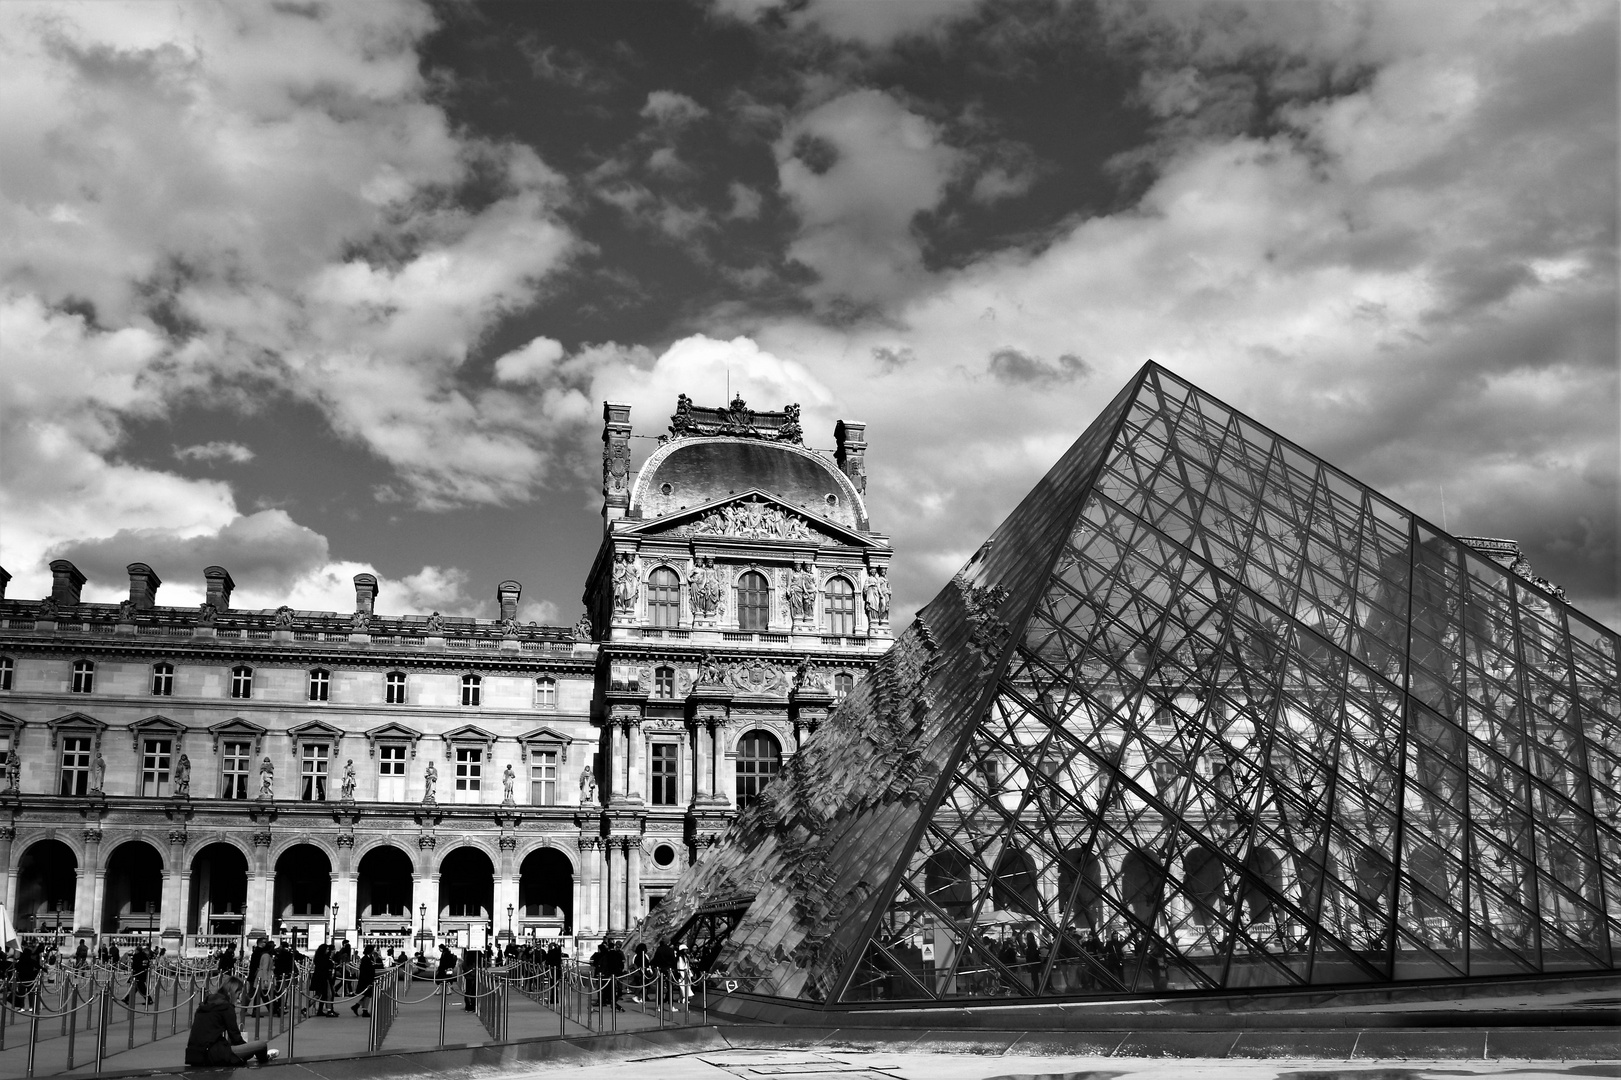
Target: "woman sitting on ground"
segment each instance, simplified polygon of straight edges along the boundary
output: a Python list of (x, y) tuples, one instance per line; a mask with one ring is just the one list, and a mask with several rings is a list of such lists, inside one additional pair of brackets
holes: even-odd
[(251, 1057), (261, 1064), (279, 1055), (278, 1051), (269, 1049), (266, 1041), (247, 1042), (237, 1024), (236, 1000), (242, 993), (243, 983), (233, 975), (227, 977), (216, 991), (205, 998), (196, 1011), (184, 1055), (185, 1064), (189, 1066), (235, 1066), (247, 1063)]

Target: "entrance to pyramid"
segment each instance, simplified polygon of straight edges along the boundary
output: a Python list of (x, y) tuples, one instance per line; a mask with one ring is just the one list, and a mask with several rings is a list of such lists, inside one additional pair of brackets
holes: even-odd
[[(1616, 633), (1576, 610), (1497, 542), (1457, 539), (1155, 364), (1148, 364), (1111, 403), (737, 822), (723, 843), (684, 876), (641, 931), (648, 940), (706, 925), (710, 971), (754, 994), (824, 1005), (1199, 995), (1616, 973), (1621, 927), (1621, 704)], [(723, 933), (699, 916), (735, 896)]]

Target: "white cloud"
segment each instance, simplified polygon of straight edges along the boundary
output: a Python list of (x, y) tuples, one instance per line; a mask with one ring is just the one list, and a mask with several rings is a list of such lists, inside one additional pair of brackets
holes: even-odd
[(211, 463), (223, 461), (240, 464), (252, 461), (256, 455), (251, 449), (239, 443), (227, 441), (212, 441), (207, 443), (175, 448), (173, 452), (175, 458), (182, 461)]
[(651, 119), (659, 123), (675, 125), (687, 123), (707, 115), (708, 111), (691, 97), (677, 92), (662, 90), (649, 92), (647, 100), (640, 113), (643, 118)]
[(815, 270), (822, 280), (814, 291), (825, 299), (846, 298), (871, 303), (894, 299), (919, 277), (922, 269), (921, 248), (912, 226), (916, 214), (936, 206), (963, 159), (960, 152), (942, 143), (935, 124), (909, 111), (885, 92), (867, 89), (848, 93), (818, 106), (791, 122), (776, 146), (780, 186), (802, 222), (799, 234), (788, 250), (790, 257)]
[(504, 383), (539, 383), (553, 369), (564, 353), (562, 345), (552, 338), (537, 337), (521, 348), (499, 358), (494, 365), (494, 374), (497, 381)]

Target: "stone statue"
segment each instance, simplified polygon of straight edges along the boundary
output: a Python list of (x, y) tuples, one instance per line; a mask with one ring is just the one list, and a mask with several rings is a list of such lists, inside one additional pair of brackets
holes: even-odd
[(352, 758), (346, 760), (341, 789), (341, 800), (345, 802), (353, 802), (356, 783), (356, 772)]
[(98, 750), (91, 769), (89, 788), (90, 793), (103, 793), (106, 765), (104, 758)]
[(613, 575), (615, 610), (624, 613), (633, 612), (639, 595), (639, 585), (634, 555), (626, 554), (616, 560)]
[(425, 792), (423, 800), (425, 804), (436, 804), (435, 787), (438, 776), (434, 763), (430, 760), (427, 765), (424, 775), (424, 786)]
[(592, 634), (592, 622), (589, 614), (583, 614), (576, 623), (573, 630), (575, 641), (590, 641)]
[(502, 779), (503, 785), (503, 805), (511, 805), (515, 803), (514, 791), (516, 776), (512, 766), (509, 762), (505, 767)]
[(597, 787), (594, 772), (588, 763), (582, 770), (580, 781), (580, 805), (584, 806), (594, 804), (597, 800)]
[(726, 677), (726, 670), (724, 665), (711, 654), (706, 654), (700, 662), (697, 683), (724, 684)]
[(352, 633), (366, 632), (371, 624), (372, 614), (364, 610), (357, 610), (351, 615), (350, 627)]
[(787, 592), (788, 603), (791, 617), (797, 621), (808, 621), (814, 617), (815, 600), (817, 585), (808, 563), (798, 563), (790, 577)]
[(118, 607), (118, 623), (133, 623), (135, 614), (135, 606), (133, 600), (126, 598), (119, 602)]
[(13, 793), (20, 791), (20, 760), (16, 752), (11, 752), (8, 757), (5, 767), (6, 790)]
[(719, 573), (716, 569), (712, 558), (702, 559), (689, 578), (689, 595), (694, 612), (701, 617), (715, 617), (719, 611), (723, 600), (724, 592)]
[(270, 758), (265, 756), (259, 770), (261, 784), (258, 798), (262, 800), (273, 799), (273, 789), (275, 768)]
[(891, 601), (891, 590), (883, 568), (873, 568), (872, 574), (865, 586), (863, 593), (864, 605), (870, 622), (885, 622), (889, 617)]
[(53, 597), (48, 596), (41, 601), (38, 613), (38, 618), (42, 620), (57, 620), (59, 613), (58, 605)]
[(274, 618), (274, 627), (277, 629), (291, 629), (294, 621), (293, 610), (287, 605), (282, 605), (276, 610)]
[(191, 767), (188, 755), (182, 752), (179, 756), (175, 772), (175, 793), (177, 797), (189, 797), (189, 790), (191, 775)]
[(197, 621), (197, 625), (207, 627), (215, 625), (217, 614), (217, 608), (212, 602), (205, 600), (199, 606)]
[(444, 628), (443, 619), (439, 612), (435, 611), (429, 615), (426, 621), (426, 631), (432, 635), (442, 635)]
[(519, 622), (514, 618), (503, 619), (501, 624), (503, 638), (510, 639), (518, 638)]
[(802, 658), (796, 668), (794, 675), (794, 685), (800, 689), (817, 690), (825, 689), (824, 681), (821, 675), (811, 664), (808, 658)]

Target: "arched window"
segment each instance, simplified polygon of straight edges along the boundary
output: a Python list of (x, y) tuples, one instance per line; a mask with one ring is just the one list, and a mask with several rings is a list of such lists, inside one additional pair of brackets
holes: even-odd
[(541, 677), (536, 679), (535, 690), (535, 704), (536, 708), (551, 709), (556, 708), (556, 681), (548, 677)]
[(753, 803), (781, 769), (781, 748), (777, 739), (765, 731), (753, 731), (743, 736), (738, 743), (736, 763), (736, 784), (737, 802), (740, 809)]
[(172, 696), (173, 691), (174, 673), (173, 665), (165, 662), (153, 665), (152, 672), (151, 693), (155, 696)]
[(95, 674), (95, 663), (87, 660), (77, 660), (72, 667), (72, 674), (71, 691), (77, 693), (93, 693)]
[(762, 631), (769, 629), (770, 599), (769, 586), (764, 576), (756, 571), (748, 571), (739, 578), (737, 588), (739, 629)]
[(660, 666), (654, 669), (654, 689), (653, 696), (657, 698), (670, 699), (675, 697), (675, 673), (673, 668), (668, 666)]
[(330, 673), (324, 669), (314, 669), (309, 672), (308, 681), (308, 701), (329, 701)]
[(252, 667), (244, 666), (233, 667), (231, 674), (231, 687), (230, 694), (232, 698), (241, 699), (252, 698), (253, 674)]
[(407, 681), (404, 672), (394, 671), (386, 674), (385, 679), (385, 704), (405, 704), (407, 700)]
[(836, 700), (843, 700), (853, 689), (854, 678), (850, 673), (840, 672), (833, 676), (833, 690)]
[(675, 571), (662, 566), (651, 573), (648, 580), (648, 597), (647, 604), (649, 625), (656, 627), (677, 627), (680, 620), (680, 583)]
[(855, 634), (856, 596), (854, 586), (846, 577), (834, 576), (828, 580), (826, 590), (827, 618), (827, 631), (830, 635), (849, 636)]
[(479, 706), (481, 702), (481, 677), (474, 674), (465, 674), (461, 680), (461, 705), (466, 706)]

